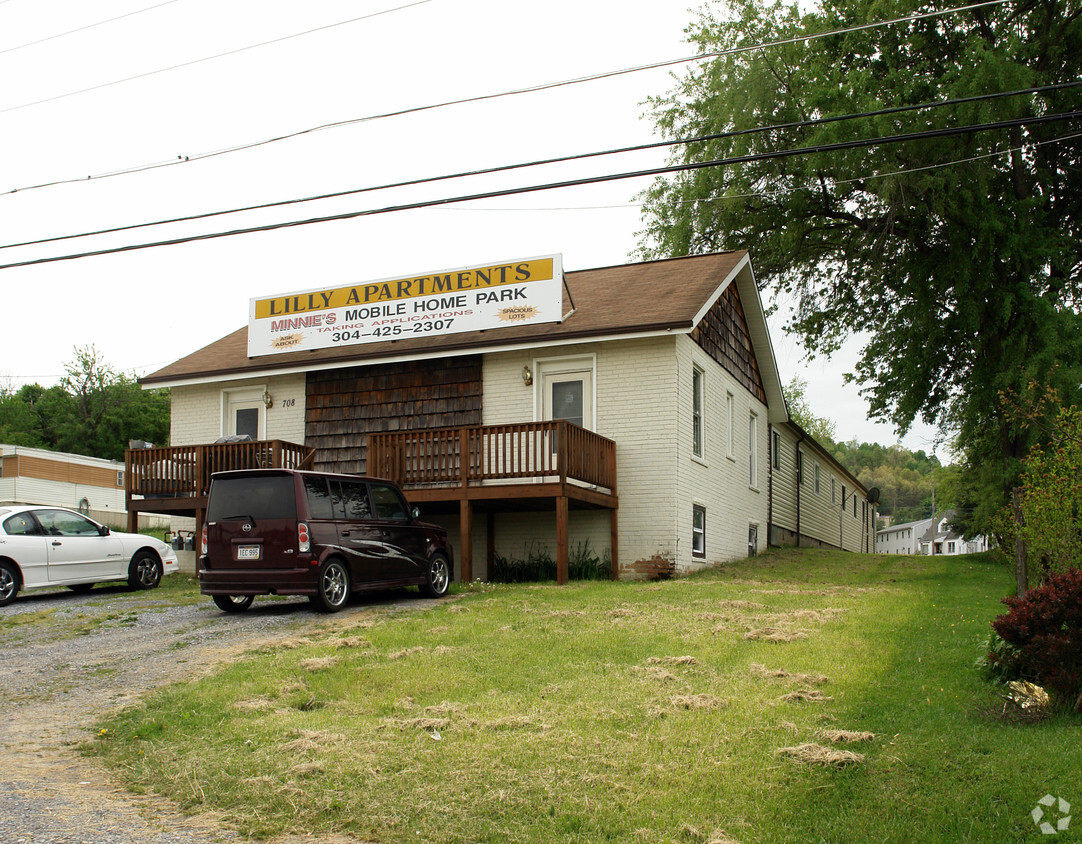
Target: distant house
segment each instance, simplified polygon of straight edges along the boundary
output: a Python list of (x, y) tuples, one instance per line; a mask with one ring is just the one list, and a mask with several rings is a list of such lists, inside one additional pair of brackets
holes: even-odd
[(931, 525), (931, 518), (918, 521), (891, 525), (877, 531), (875, 548), (877, 553), (911, 555), (921, 553), (920, 546), (921, 540), (929, 529)]
[(933, 519), (928, 519), (890, 526), (876, 531), (876, 552), (888, 554), (916, 554), (929, 555), (933, 553), (933, 542), (935, 555), (952, 555), (976, 553), (988, 550), (990, 546), (987, 536), (980, 536), (967, 540), (948, 526), (953, 513), (949, 511), (940, 515), (935, 521), (935, 529), (933, 533)]
[(967, 540), (959, 533), (948, 526), (954, 512), (949, 511), (936, 518), (934, 534), (930, 523), (922, 535), (920, 545), (922, 554), (931, 554), (934, 542), (934, 555), (955, 555), (977, 553), (987, 550), (991, 547), (987, 536), (978, 536)]
[[(755, 553), (768, 545), (798, 544), (872, 551), (876, 510), (863, 486), (788, 417), (766, 320), (747, 252), (730, 252), (563, 273), (555, 255), (555, 305), (522, 303), (499, 270), (528, 273), (535, 260), (318, 290), (253, 302), (248, 326), (142, 379), (145, 388), (172, 388), (171, 448), (129, 452), (129, 511), (188, 514), (201, 521), (210, 470), (245, 465), (281, 465), (387, 476), (397, 480), (426, 517), (449, 528), (456, 551), (456, 575), (485, 578), (494, 555), (515, 556), (532, 544), (553, 548), (561, 571), (572, 548), (588, 546), (611, 559), (614, 576), (629, 578), (684, 571)], [(501, 322), (458, 333), (441, 327), (474, 316), (497, 299)], [(222, 436), (249, 434), (257, 444), (210, 445)], [(336, 298), (356, 302), (372, 294), (381, 303), (334, 310)], [(437, 282), (454, 294), (427, 298), (418, 294)]]
[(100, 521), (119, 527), (125, 523), (125, 467), (121, 462), (21, 446), (0, 445), (0, 503), (50, 505), (76, 509)]

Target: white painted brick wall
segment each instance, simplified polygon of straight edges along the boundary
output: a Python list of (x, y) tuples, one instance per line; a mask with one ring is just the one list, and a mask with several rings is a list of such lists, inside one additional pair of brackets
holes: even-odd
[[(484, 357), (484, 424), (508, 424), (539, 419), (540, 385), (538, 378), (531, 387), (523, 386), (521, 374), (524, 365), (536, 372), (538, 359), (551, 360), (556, 357), (595, 356), (596, 431), (616, 442), (619, 506), (619, 559), (625, 568), (640, 559), (675, 552), (674, 467), (676, 434), (676, 410), (671, 399), (676, 370), (673, 336), (595, 344), (585, 344), (537, 352), (515, 352)], [(502, 551), (505, 543), (515, 555), (532, 539), (555, 545), (555, 517), (529, 519), (518, 516), (512, 521), (504, 519), (497, 523), (496, 547)], [(610, 547), (609, 512), (592, 513), (571, 512), (570, 545), (589, 539), (591, 547), (601, 554)]]
[[(758, 526), (758, 548), (766, 548), (768, 507), (768, 430), (766, 406), (753, 396), (691, 339), (681, 335), (676, 339), (677, 419), (676, 453), (677, 565), (679, 570), (687, 570), (748, 555), (748, 526)], [(704, 452), (701, 460), (692, 456), (693, 418), (692, 372), (696, 365), (704, 372)], [(692, 553), (692, 514), (694, 505), (704, 506), (706, 513), (706, 558), (695, 558)], [(749, 485), (749, 415), (756, 413), (756, 488)], [(728, 418), (726, 397), (729, 392), (733, 397), (733, 445), (731, 458), (728, 453)]]
[(305, 387), (305, 375), (301, 373), (257, 379), (201, 385), (173, 387), (171, 391), (171, 445), (190, 445), (211, 443), (223, 435), (223, 391), (249, 387), (265, 389), (273, 399), (272, 407), (265, 410), (266, 439), (279, 439), (300, 444), (304, 443)]

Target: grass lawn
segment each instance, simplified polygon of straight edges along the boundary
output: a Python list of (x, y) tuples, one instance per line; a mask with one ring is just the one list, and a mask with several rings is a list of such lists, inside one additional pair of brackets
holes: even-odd
[[(971, 667), (1012, 575), (987, 557), (917, 558), (855, 555), (804, 549), (770, 553), (687, 578), (658, 583), (476, 586), (428, 611), (384, 612), (353, 617), (326, 639), (284, 641), (276, 649), (252, 653), (217, 674), (165, 689), (138, 707), (99, 725), (89, 750), (102, 754), (131, 788), (165, 794), (194, 811), (212, 810), (254, 838), (289, 832), (353, 835), (364, 841), (578, 842), (1023, 841), (1043, 839), (1029, 814), (1047, 792), (1082, 807), (1082, 720), (1062, 713), (1033, 724), (1001, 720), (1002, 701)], [(841, 755), (837, 765), (813, 765), (782, 752), (810, 743)], [(841, 742), (829, 731), (873, 734), (870, 740)]]

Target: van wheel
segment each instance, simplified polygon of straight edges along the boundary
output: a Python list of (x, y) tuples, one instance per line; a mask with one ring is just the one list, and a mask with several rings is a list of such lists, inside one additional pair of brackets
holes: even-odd
[(235, 596), (227, 595), (213, 595), (212, 599), (218, 608), (226, 612), (233, 613), (238, 613), (246, 611), (252, 604), (254, 600), (254, 596), (250, 595), (239, 595)]
[(430, 598), (439, 598), (444, 596), (448, 593), (451, 577), (450, 567), (447, 558), (441, 554), (436, 554), (430, 559), (426, 575), (426, 583), (420, 587), (421, 593)]
[(158, 586), (162, 576), (161, 564), (155, 555), (147, 551), (140, 551), (134, 555), (129, 566), (128, 577), (128, 582), (131, 587), (139, 589), (150, 589)]
[(326, 562), (321, 568), (318, 577), (317, 592), (309, 598), (313, 605), (322, 612), (336, 612), (342, 609), (347, 602), (350, 594), (350, 578), (347, 570), (341, 561), (333, 559)]
[(14, 567), (6, 562), (0, 561), (0, 607), (10, 604), (14, 599), (19, 589), (20, 582), (18, 574)]

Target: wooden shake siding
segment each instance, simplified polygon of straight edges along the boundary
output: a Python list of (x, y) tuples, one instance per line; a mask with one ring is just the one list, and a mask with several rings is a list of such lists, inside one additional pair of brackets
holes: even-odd
[(123, 472), (123, 464), (118, 464), (116, 469), (89, 466), (22, 455), (3, 458), (3, 476), (28, 478), (117, 489), (123, 489), (123, 483), (117, 484), (118, 471)]
[(431, 360), (308, 372), (306, 392), (305, 443), (316, 449), (314, 469), (322, 471), (363, 473), (367, 471), (367, 433), (482, 424), (482, 357), (474, 355), (442, 361)]
[(730, 285), (691, 333), (691, 338), (763, 404), (767, 403), (766, 395), (745, 316), (735, 283)]

